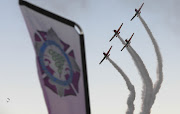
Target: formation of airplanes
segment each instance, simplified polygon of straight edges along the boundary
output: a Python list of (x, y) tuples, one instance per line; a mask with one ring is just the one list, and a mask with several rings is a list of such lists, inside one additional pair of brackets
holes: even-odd
[[(117, 30), (114, 30), (114, 35), (113, 36), (109, 41), (109, 42), (120, 34), (120, 30), (123, 24), (123, 22)], [(135, 14), (130, 21), (131, 21), (137, 16), (138, 17), (139, 16), (141, 12), (141, 8), (142, 8), (144, 4), (143, 2), (139, 9), (135, 9), (136, 14), (135, 12)], [(110, 56), (110, 54), (109, 54), (112, 47), (113, 46), (111, 46), (107, 53), (103, 52), (104, 56), (102, 60), (101, 60), (99, 64), (100, 64), (106, 59), (108, 59), (106, 58)], [(126, 43), (121, 50), (122, 52), (124, 48), (129, 46), (131, 42), (132, 36), (133, 38), (134, 33), (133, 33), (128, 41), (128, 39), (125, 40)]]

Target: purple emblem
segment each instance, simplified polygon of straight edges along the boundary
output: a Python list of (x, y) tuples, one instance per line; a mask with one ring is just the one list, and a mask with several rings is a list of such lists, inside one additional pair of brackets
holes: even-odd
[(40, 69), (39, 67), (45, 86), (47, 87), (55, 93), (62, 97), (65, 96), (72, 95), (76, 96), (78, 93), (78, 86), (80, 75), (80, 71), (79, 67), (76, 62), (74, 53), (73, 49), (70, 48), (70, 45), (61, 40), (53, 30), (54, 29), (51, 29), (46, 32), (42, 31), (37, 31), (34, 35), (35, 44), (36, 52), (38, 56), (37, 58)]

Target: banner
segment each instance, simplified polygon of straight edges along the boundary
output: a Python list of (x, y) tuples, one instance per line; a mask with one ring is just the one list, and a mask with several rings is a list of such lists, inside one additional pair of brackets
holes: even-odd
[[(76, 23), (63, 18), (43, 9), (36, 6), (25, 1), (20, 0), (19, 2), (21, 10), (25, 20), (35, 50), (37, 66), (38, 70), (38, 74), (43, 93), (45, 99), (49, 114), (90, 114), (90, 109), (88, 89), (85, 52), (84, 37), (81, 29)], [(75, 28), (75, 26), (81, 30), (79, 34)]]

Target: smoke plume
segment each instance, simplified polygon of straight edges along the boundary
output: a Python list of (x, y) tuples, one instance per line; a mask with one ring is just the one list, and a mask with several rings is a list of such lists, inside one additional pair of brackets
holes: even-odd
[(161, 54), (159, 48), (159, 47), (153, 35), (152, 34), (152, 33), (147, 25), (141, 16), (139, 16), (139, 18), (146, 30), (152, 42), (156, 53), (158, 65), (157, 66), (157, 80), (154, 85), (153, 90), (153, 97), (151, 102), (150, 103), (150, 109), (154, 103), (156, 96), (156, 95), (159, 91), (160, 90), (163, 79), (163, 74), (162, 67), (163, 67)]
[(135, 95), (135, 91), (134, 87), (131, 83), (128, 77), (127, 76), (119, 66), (118, 68), (118, 65), (108, 57), (107, 58), (109, 61), (116, 69), (122, 76), (123, 77), (130, 92), (130, 94), (127, 101), (128, 108), (126, 112), (126, 114), (133, 114), (134, 110), (134, 105)]
[[(150, 114), (150, 104), (152, 97), (153, 88), (152, 87), (152, 81), (150, 77), (149, 78), (149, 74), (142, 60), (138, 54), (137, 55), (136, 51), (130, 46), (126, 48), (130, 54), (138, 70), (140, 75), (143, 82), (142, 98), (142, 105), (140, 114)], [(125, 43), (123, 39), (118, 35), (118, 37), (123, 44), (125, 45)]]

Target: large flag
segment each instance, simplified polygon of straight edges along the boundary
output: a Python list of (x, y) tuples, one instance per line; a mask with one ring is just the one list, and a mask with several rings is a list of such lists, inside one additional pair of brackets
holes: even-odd
[[(84, 39), (82, 31), (80, 27), (76, 23), (63, 18), (43, 9), (36, 6), (25, 1), (20, 0), (19, 2), (21, 10), (23, 15), (32, 40), (36, 55), (36, 59), (40, 83), (42, 88), (44, 97), (45, 99), (49, 114), (90, 114), (90, 109), (88, 89), (87, 76), (86, 65), (85, 52)], [(76, 31), (75, 26), (80, 29), (80, 33)]]

